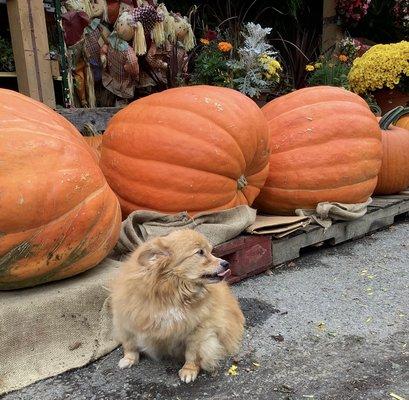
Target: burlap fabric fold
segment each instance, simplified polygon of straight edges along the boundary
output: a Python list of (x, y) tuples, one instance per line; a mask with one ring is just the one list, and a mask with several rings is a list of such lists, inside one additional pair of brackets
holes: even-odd
[(179, 229), (194, 229), (201, 233), (215, 246), (236, 237), (255, 221), (257, 211), (247, 206), (239, 206), (232, 209), (216, 212), (196, 214), (193, 218), (185, 212), (173, 215), (169, 215), (151, 211), (136, 211), (130, 214), (127, 219), (123, 222), (119, 240), (114, 250), (116, 254), (125, 254), (131, 251), (140, 244), (153, 237), (166, 235), (172, 231)]
[(0, 292), (0, 394), (21, 388), (39, 380), (85, 365), (113, 350), (118, 345), (112, 338), (111, 315), (109, 305), (109, 284), (120, 262), (106, 258), (101, 264), (89, 271), (75, 277), (27, 289)]
[(295, 211), (297, 216), (307, 216), (311, 217), (312, 223), (316, 223), (326, 229), (330, 227), (334, 221), (351, 221), (363, 217), (367, 212), (367, 207), (371, 204), (372, 200), (370, 197), (365, 203), (347, 204), (335, 202), (325, 202), (319, 203), (315, 209), (298, 209)]

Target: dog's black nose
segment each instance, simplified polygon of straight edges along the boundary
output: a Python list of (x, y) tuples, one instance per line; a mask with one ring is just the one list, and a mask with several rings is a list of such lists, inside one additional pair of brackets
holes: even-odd
[(221, 266), (226, 269), (229, 267), (229, 262), (228, 262), (224, 260), (223, 259), (220, 263)]

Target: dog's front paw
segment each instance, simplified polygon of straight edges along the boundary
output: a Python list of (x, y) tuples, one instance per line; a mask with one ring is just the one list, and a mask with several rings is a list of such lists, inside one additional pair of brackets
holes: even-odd
[(179, 376), (182, 382), (189, 383), (195, 381), (198, 375), (199, 371), (199, 367), (195, 366), (186, 366), (186, 365), (181, 369), (179, 371)]
[(118, 363), (118, 367), (121, 369), (129, 368), (133, 366), (135, 363), (135, 359), (132, 359), (127, 357), (123, 357)]

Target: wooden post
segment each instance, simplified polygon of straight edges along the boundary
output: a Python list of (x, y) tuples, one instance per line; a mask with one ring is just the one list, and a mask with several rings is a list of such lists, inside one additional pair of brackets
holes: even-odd
[(7, 7), (10, 24), (10, 31), (17, 76), (19, 91), (24, 94), (40, 101), (55, 109), (55, 97), (50, 62), (48, 41), (44, 9), (42, 0), (7, 0)]
[(327, 50), (342, 38), (342, 30), (340, 26), (336, 22), (337, 17), (336, 16), (335, 5), (336, 7), (336, 0), (323, 0), (323, 21), (322, 44), (322, 50), (323, 52)]

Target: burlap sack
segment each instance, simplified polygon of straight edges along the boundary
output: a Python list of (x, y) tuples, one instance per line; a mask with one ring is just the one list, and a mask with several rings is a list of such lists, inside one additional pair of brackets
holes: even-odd
[(299, 216), (309, 216), (312, 220), (312, 222), (321, 226), (325, 229), (327, 229), (332, 225), (333, 221), (351, 221), (360, 218), (367, 213), (367, 207), (372, 203), (372, 198), (369, 198), (365, 203), (347, 204), (335, 202), (322, 202), (317, 205), (316, 209), (298, 209), (294, 212)]
[(247, 206), (239, 206), (231, 209), (217, 212), (199, 214), (194, 217), (190, 217), (188, 213), (184, 212), (174, 215), (170, 215), (149, 211), (136, 211), (130, 214), (127, 219), (123, 222), (119, 240), (114, 250), (118, 254), (125, 254), (132, 250), (137, 246), (152, 237), (166, 235), (174, 230), (181, 229), (194, 229), (201, 233), (215, 246), (236, 237), (255, 221), (257, 211)]
[(34, 382), (60, 373), (70, 369), (80, 367), (112, 351), (118, 345), (111, 337), (111, 318), (108, 298), (110, 292), (106, 289), (119, 262), (107, 258), (100, 265), (85, 273), (72, 278), (28, 289), (0, 292), (0, 394), (21, 388)]
[(310, 224), (311, 218), (306, 216), (277, 216), (257, 215), (255, 222), (246, 229), (246, 232), (257, 235), (270, 235), (276, 238), (281, 238), (287, 236), (296, 231), (306, 227)]

